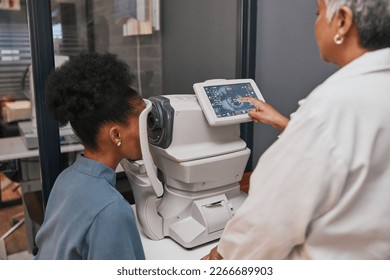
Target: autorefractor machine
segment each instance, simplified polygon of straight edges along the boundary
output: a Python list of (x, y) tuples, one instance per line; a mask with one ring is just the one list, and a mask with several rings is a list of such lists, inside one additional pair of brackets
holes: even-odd
[(140, 115), (139, 121), (142, 153), (144, 159), (137, 161), (122, 160), (121, 164), (131, 184), (136, 206), (137, 217), (142, 230), (150, 239), (159, 240), (168, 236), (184, 247), (191, 248), (219, 238), (226, 224), (246, 198), (246, 194), (240, 191), (240, 182), (250, 154), (245, 142), (240, 137), (240, 123), (251, 121), (247, 113), (255, 107), (251, 103), (239, 101), (240, 97), (250, 96), (263, 100), (261, 94), (253, 80), (243, 79), (239, 80), (212, 80), (201, 83), (194, 84), (195, 95), (162, 95), (145, 100), (147, 106)]

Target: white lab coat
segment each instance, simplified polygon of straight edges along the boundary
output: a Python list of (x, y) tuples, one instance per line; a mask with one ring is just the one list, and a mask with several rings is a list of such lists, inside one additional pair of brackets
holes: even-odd
[(219, 253), (226, 259), (390, 259), (390, 48), (365, 54), (339, 70), (311, 93), (305, 101), (293, 115), (289, 124), (278, 140), (262, 155), (251, 177), (248, 198), (228, 224), (221, 238), (218, 248)]

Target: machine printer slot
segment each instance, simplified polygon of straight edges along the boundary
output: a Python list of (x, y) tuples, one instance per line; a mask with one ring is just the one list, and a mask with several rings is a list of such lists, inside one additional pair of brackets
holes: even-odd
[(220, 200), (215, 202), (206, 204), (202, 206), (202, 210), (205, 220), (207, 227), (208, 234), (223, 230), (227, 222), (232, 216), (232, 214), (230, 208), (228, 204), (225, 200)]

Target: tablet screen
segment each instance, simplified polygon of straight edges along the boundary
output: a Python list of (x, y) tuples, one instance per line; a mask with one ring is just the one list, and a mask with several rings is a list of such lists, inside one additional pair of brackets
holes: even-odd
[(248, 102), (241, 102), (239, 99), (242, 97), (249, 97), (258, 98), (250, 83), (240, 83), (238, 84), (234, 84), (211, 86), (205, 86), (204, 89), (206, 94), (215, 113), (217, 118), (221, 118), (234, 116), (244, 114), (246, 114), (250, 111), (256, 107)]

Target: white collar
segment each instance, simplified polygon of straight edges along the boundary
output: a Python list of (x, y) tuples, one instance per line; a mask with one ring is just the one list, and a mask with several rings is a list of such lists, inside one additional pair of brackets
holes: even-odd
[(323, 84), (330, 82), (335, 82), (341, 79), (344, 79), (348, 77), (380, 71), (386, 70), (390, 70), (390, 48), (385, 48), (383, 49), (367, 52), (346, 65), (331, 76)]

